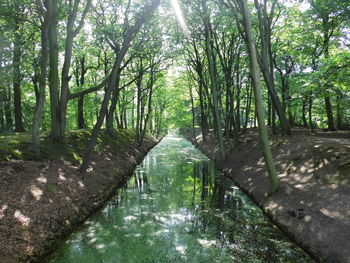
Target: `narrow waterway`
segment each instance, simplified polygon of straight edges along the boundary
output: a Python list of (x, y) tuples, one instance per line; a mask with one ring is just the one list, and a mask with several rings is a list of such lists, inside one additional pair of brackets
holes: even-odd
[(284, 262), (313, 262), (307, 255), (271, 224), (258, 207), (228, 179), (214, 168), (213, 163), (185, 139), (176, 135), (167, 135), (162, 142), (150, 151), (123, 188), (119, 189), (115, 195), (102, 210), (89, 219), (76, 233), (72, 234), (47, 261), (51, 263), (79, 263), (102, 262), (107, 263), (177, 262)]

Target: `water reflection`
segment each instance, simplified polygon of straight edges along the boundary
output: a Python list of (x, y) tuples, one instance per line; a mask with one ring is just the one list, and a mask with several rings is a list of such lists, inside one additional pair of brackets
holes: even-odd
[(71, 236), (49, 260), (49, 262), (189, 262), (308, 262), (312, 261), (305, 254), (273, 227), (256, 206), (228, 179), (215, 169), (213, 162), (209, 160), (184, 139), (177, 136), (168, 136), (149, 153), (143, 162), (135, 171), (133, 176), (116, 194), (101, 211), (88, 221), (78, 232)]

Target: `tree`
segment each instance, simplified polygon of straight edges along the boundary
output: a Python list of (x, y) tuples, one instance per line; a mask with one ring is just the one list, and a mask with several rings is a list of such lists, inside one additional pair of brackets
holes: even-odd
[(201, 0), (201, 5), (203, 12), (203, 20), (205, 35), (205, 49), (208, 62), (210, 80), (211, 86), (213, 106), (213, 110), (214, 124), (219, 145), (221, 160), (225, 160), (226, 156), (223, 139), (222, 130), (221, 117), (219, 112), (218, 97), (218, 90), (215, 69), (212, 46), (213, 46), (213, 42), (211, 32), (211, 28), (210, 19), (207, 6), (207, 0)]
[(36, 2), (41, 24), (40, 28), (41, 34), (41, 48), (40, 65), (39, 86), (36, 106), (34, 114), (32, 129), (32, 138), (33, 150), (38, 157), (40, 154), (40, 128), (45, 100), (46, 86), (47, 71), (48, 57), (48, 38), (49, 22), (52, 15), (52, 11), (51, 6), (49, 2), (51, 0), (45, 0), (44, 3), (38, 1)]
[(98, 135), (107, 111), (108, 104), (110, 100), (111, 94), (116, 84), (116, 82), (120, 73), (120, 68), (123, 60), (125, 56), (131, 45), (131, 41), (135, 38), (136, 34), (140, 31), (141, 27), (144, 23), (156, 9), (160, 3), (160, 0), (152, 0), (149, 5), (145, 7), (140, 17), (136, 21), (134, 25), (129, 28), (126, 32), (124, 39), (119, 52), (115, 59), (112, 71), (110, 77), (107, 89), (106, 89), (105, 93), (98, 118), (93, 130), (92, 134), (91, 139), (86, 152), (84, 156), (83, 162), (80, 168), (80, 173), (84, 176), (90, 163), (93, 152), (97, 139)]
[(251, 28), (251, 22), (250, 17), (248, 12), (248, 8), (246, 0), (239, 0), (239, 9), (243, 18), (242, 24), (246, 35), (246, 42), (249, 53), (250, 63), (252, 82), (254, 90), (256, 102), (256, 112), (258, 120), (259, 126), (259, 133), (261, 141), (261, 146), (269, 176), (270, 181), (272, 188), (272, 192), (278, 191), (279, 187), (279, 181), (276, 173), (274, 161), (273, 160), (269, 142), (267, 130), (265, 122), (264, 112), (262, 99), (260, 77), (259, 69), (257, 59), (256, 48), (255, 46)]

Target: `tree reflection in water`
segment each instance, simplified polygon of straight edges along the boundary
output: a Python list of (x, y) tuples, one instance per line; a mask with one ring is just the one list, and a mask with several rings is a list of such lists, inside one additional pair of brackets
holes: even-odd
[(153, 149), (135, 171), (133, 176), (116, 194), (101, 211), (91, 218), (80, 230), (70, 237), (48, 261), (53, 262), (162, 262), (311, 262), (312, 260), (293, 244), (266, 219), (260, 209), (253, 204), (231, 181), (215, 169), (214, 164), (184, 139), (178, 136), (167, 136), (160, 144)]

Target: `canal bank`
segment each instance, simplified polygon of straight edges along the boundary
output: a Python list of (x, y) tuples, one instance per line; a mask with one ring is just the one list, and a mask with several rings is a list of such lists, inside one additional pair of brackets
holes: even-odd
[(259, 138), (256, 131), (250, 131), (240, 137), (239, 144), (233, 140), (226, 140), (225, 145), (227, 152), (227, 158), (225, 162), (220, 161), (218, 145), (212, 133), (204, 143), (200, 135), (196, 139), (187, 136), (205, 155), (214, 160), (218, 168), (228, 176), (259, 205), (278, 227), (311, 255), (317, 262), (328, 262), (345, 263), (350, 262), (350, 205), (348, 201), (350, 196), (350, 188), (348, 178), (350, 169), (346, 169), (349, 158), (350, 139), (336, 138), (324, 135), (314, 136), (297, 135), (290, 138), (272, 137), (271, 144), (277, 170), (281, 183), (281, 189), (277, 194), (269, 195), (271, 190), (264, 162), (259, 145)]
[(81, 262), (88, 263), (105, 262), (128, 263), (155, 262), (159, 263), (172, 262), (176, 263), (185, 262), (197, 263), (212, 262), (252, 262), (259, 263), (268, 262), (293, 263), (312, 262), (314, 261), (274, 226), (262, 212), (231, 180), (215, 169), (214, 163), (181, 136), (168, 135), (155, 147), (147, 155), (134, 172), (133, 176), (121, 187), (104, 207), (91, 217), (56, 250), (45, 262), (54, 263), (72, 263)]
[[(0, 187), (0, 262), (5, 263), (30, 262), (41, 262), (42, 257), (54, 249), (61, 241), (104, 204), (114, 194), (116, 189), (128, 179), (138, 163), (142, 161), (144, 156), (160, 141), (152, 137), (147, 138), (141, 146), (133, 139), (131, 133), (119, 131), (115, 141), (111, 137), (99, 139), (98, 152), (95, 156), (86, 178), (81, 178), (77, 172), (78, 165), (71, 159), (66, 159), (42, 161), (16, 160), (5, 162), (1, 162), (0, 167), (1, 182)], [(77, 132), (72, 139), (69, 148), (75, 153), (79, 152), (83, 153), (81, 141), (88, 142), (88, 134), (80, 136)]]

